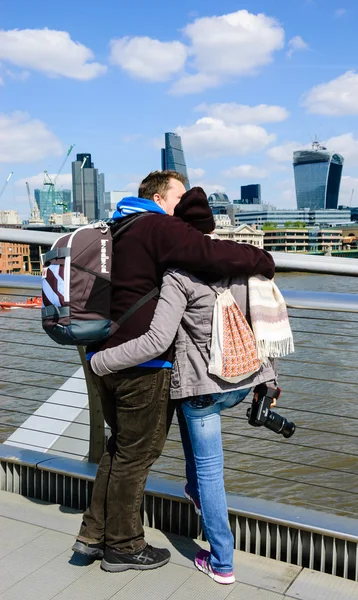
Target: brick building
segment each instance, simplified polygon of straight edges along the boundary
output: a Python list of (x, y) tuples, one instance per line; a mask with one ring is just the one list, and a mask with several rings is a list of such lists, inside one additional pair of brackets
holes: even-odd
[(9, 242), (0, 242), (0, 274), (20, 274), (31, 273), (30, 248), (28, 244), (15, 243)]

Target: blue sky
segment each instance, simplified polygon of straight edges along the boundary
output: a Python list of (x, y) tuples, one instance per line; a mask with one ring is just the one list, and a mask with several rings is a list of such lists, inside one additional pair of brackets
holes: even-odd
[(240, 197), (240, 185), (261, 182), (263, 200), (279, 207), (295, 208), (292, 163), (292, 150), (309, 145), (316, 134), (333, 151), (341, 152), (345, 158), (341, 195), (341, 203), (358, 200), (358, 75), (356, 62), (358, 54), (358, 4), (352, 0), (261, 0), (245, 2), (203, 0), (115, 2), (107, 0), (97, 3), (0, 0), (1, 27), (0, 38), (0, 188), (11, 170), (14, 175), (0, 201), (0, 209), (17, 208), (23, 218), (29, 215), (24, 181), (29, 181), (32, 188), (41, 187), (43, 170), (56, 174), (68, 148), (75, 143), (75, 148), (58, 182), (68, 188), (70, 182), (70, 163), (76, 152), (91, 152), (95, 165), (106, 174), (106, 190), (126, 189), (132, 194), (142, 177), (160, 166), (160, 147), (165, 130), (181, 133), (192, 185), (202, 185), (208, 193), (217, 189), (227, 192), (231, 199)]

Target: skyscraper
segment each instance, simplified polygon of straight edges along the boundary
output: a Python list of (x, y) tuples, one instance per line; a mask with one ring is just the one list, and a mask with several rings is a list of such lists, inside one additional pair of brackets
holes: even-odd
[(98, 200), (99, 218), (105, 218), (105, 184), (104, 175), (105, 174), (102, 173), (98, 174), (97, 186)]
[(314, 141), (310, 150), (303, 150), (294, 152), (293, 157), (293, 162), (296, 192), (297, 204), (298, 209), (308, 208), (313, 209), (337, 209), (340, 185), (344, 160), (343, 156), (329, 151), (317, 141)]
[(52, 214), (61, 214), (71, 210), (71, 190), (55, 190), (53, 187), (46, 190), (35, 189), (34, 192), (35, 199), (40, 212), (40, 214), (45, 224), (47, 225)]
[(173, 170), (184, 175), (187, 181), (185, 185), (187, 191), (190, 187), (182, 144), (181, 137), (175, 133), (167, 132), (165, 135), (165, 148), (162, 148), (161, 153), (162, 170)]
[(261, 184), (249, 184), (251, 185), (241, 186), (241, 199), (240, 204), (261, 204)]
[(76, 161), (72, 161), (72, 175), (73, 197), (73, 211), (81, 213), (88, 217), (89, 221), (99, 219), (100, 203), (103, 205), (103, 198), (101, 202), (101, 196), (104, 192), (104, 174), (98, 174), (98, 169), (94, 168), (94, 164), (91, 159), (91, 154), (87, 153), (77, 154)]

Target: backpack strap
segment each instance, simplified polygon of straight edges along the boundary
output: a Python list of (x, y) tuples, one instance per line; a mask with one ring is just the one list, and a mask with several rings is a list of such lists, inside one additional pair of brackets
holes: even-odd
[(112, 241), (115, 242), (120, 235), (130, 227), (137, 221), (144, 217), (154, 213), (148, 211), (144, 211), (146, 212), (137, 213), (131, 216), (126, 218), (124, 223), (119, 222), (118, 224), (117, 222), (111, 227), (112, 231)]
[(41, 261), (43, 266), (47, 266), (52, 260), (56, 259), (65, 258), (69, 256), (70, 256), (70, 248), (66, 247), (55, 247), (55, 248), (41, 255)]
[[(205, 281), (205, 285), (206, 285), (216, 294), (217, 298), (222, 292), (217, 291), (213, 286), (206, 282)], [(232, 276), (229, 280), (228, 284), (226, 289), (228, 289), (230, 290), (232, 283), (232, 278), (233, 280)]]
[(55, 317), (59, 318), (68, 317), (70, 316), (70, 308), (68, 307), (58, 307), (54, 305), (49, 305), (51, 306), (43, 307), (41, 312), (43, 320), (44, 319), (51, 317)]
[(153, 298), (159, 293), (159, 289), (156, 287), (151, 291), (143, 297), (137, 301), (134, 305), (123, 314), (116, 322), (119, 327), (131, 316), (140, 308), (146, 303)]
[[(140, 308), (159, 293), (159, 289), (156, 287), (139, 300), (118, 319), (116, 323), (119, 327)], [(125, 223), (121, 224), (120, 222), (116, 228), (117, 222), (113, 229), (114, 229), (112, 236), (113, 243), (115, 242), (121, 234), (134, 224), (138, 220), (153, 213), (146, 211), (141, 213), (134, 215), (127, 219)]]

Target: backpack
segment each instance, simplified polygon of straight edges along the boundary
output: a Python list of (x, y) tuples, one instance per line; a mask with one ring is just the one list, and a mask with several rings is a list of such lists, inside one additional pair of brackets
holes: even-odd
[(258, 356), (255, 337), (245, 317), (236, 302), (229, 288), (220, 294), (213, 288), (217, 296), (214, 307), (210, 353), (208, 372), (230, 383), (237, 383), (258, 371), (262, 364)]
[(110, 319), (111, 299), (111, 273), (113, 244), (119, 236), (137, 221), (150, 213), (146, 212), (125, 218), (124, 223), (109, 224), (102, 221), (81, 227), (72, 233), (66, 234), (57, 239), (49, 251), (41, 256), (42, 268), (42, 327), (55, 342), (64, 345), (86, 345), (106, 341), (136, 310), (160, 292), (157, 287), (135, 303), (116, 323)]

